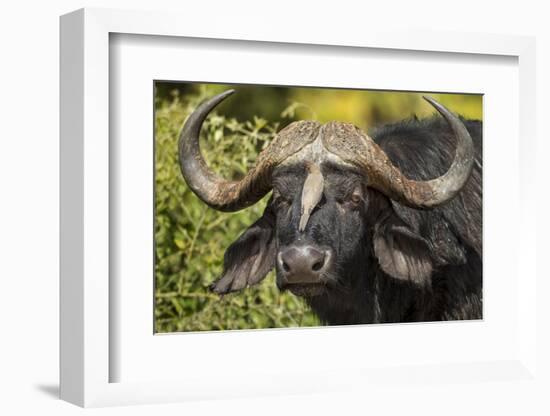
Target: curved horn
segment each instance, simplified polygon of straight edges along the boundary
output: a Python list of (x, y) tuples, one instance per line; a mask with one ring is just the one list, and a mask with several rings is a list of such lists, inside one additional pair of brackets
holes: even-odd
[(317, 135), (319, 127), (316, 122), (300, 122), (291, 124), (280, 132), (266, 149), (259, 154), (256, 165), (240, 181), (228, 181), (220, 177), (208, 168), (201, 154), (199, 140), (201, 127), (206, 117), (217, 105), (234, 92), (234, 90), (228, 90), (202, 103), (188, 118), (180, 134), (178, 145), (180, 167), (182, 174), (188, 185), (201, 200), (213, 208), (222, 211), (237, 211), (253, 204), (258, 201), (271, 190), (271, 175), (275, 166), (313, 140)]
[(440, 113), (450, 126), (456, 138), (456, 151), (454, 159), (448, 171), (440, 177), (426, 181), (417, 181), (405, 177), (397, 167), (393, 165), (386, 153), (370, 138), (353, 125), (331, 126), (331, 132), (325, 139), (328, 148), (334, 153), (351, 163), (359, 166), (367, 172), (369, 185), (385, 194), (391, 198), (410, 207), (428, 209), (438, 206), (452, 199), (463, 187), (470, 176), (473, 167), (475, 150), (471, 136), (460, 119), (439, 103), (430, 97), (422, 97), (427, 101)]

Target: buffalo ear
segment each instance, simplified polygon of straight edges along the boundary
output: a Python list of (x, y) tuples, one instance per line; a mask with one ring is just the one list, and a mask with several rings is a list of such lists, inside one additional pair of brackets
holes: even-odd
[(224, 269), (221, 277), (211, 285), (211, 290), (219, 294), (223, 294), (235, 291), (239, 291), (248, 286), (257, 284), (263, 279), (275, 265), (276, 251), (276, 247), (274, 235), (275, 217), (270, 204), (268, 204), (261, 218), (251, 226), (234, 242), (230, 246), (226, 251), (224, 257)]
[(390, 209), (390, 213), (375, 225), (373, 240), (374, 252), (383, 271), (392, 277), (401, 280), (408, 281), (420, 285), (430, 285), (433, 266), (430, 243), (425, 239), (413, 231), (394, 211)]

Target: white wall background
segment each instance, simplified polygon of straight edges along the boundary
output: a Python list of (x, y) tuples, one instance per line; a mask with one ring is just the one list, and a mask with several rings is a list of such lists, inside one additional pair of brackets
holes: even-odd
[[(193, 19), (200, 19), (204, 12), (207, 16), (214, 10), (230, 19), (233, 13), (249, 15), (251, 21), (274, 20), (281, 22), (281, 31), (287, 25), (325, 24), (328, 32), (343, 24), (363, 25), (388, 23), (391, 27), (431, 28), (439, 30), (537, 35), (539, 189), (548, 192), (546, 167), (549, 153), (547, 117), (550, 112), (550, 43), (549, 14), (543, 1), (523, 0), (519, 2), (459, 0), (455, 2), (431, 1), (393, 1), (357, 2), (341, 0), (329, 2), (268, 1), (215, 1), (193, 2), (193, 12), (181, 1), (155, 0), (90, 0), (86, 2), (62, 0), (41, 1), (21, 0), (3, 3), (0, 12), (0, 118), (1, 122), (0, 145), (0, 319), (1, 325), (0, 360), (0, 415), (39, 414), (62, 415), (80, 413), (81, 409), (57, 400), (58, 372), (58, 95), (59, 78), (58, 16), (81, 7), (106, 7), (185, 11)], [(387, 414), (410, 413), (457, 415), (492, 414), (549, 414), (550, 404), (544, 399), (548, 392), (536, 391), (529, 387), (497, 383), (482, 394), (473, 386), (460, 384), (413, 389), (404, 397), (395, 397), (389, 386), (384, 396), (370, 397), (367, 390), (362, 398), (341, 393), (321, 396), (263, 398), (251, 400), (239, 400), (92, 410), (100, 414), (149, 414), (156, 411), (176, 414), (310, 414)], [(549, 269), (544, 259), (548, 246), (544, 236), (549, 231), (548, 220), (540, 218), (547, 210), (548, 196), (541, 194), (538, 207), (539, 215), (539, 275), (550, 277)], [(540, 302), (539, 337), (542, 341), (539, 356), (542, 365), (548, 370), (549, 332), (549, 306)], [(538, 285), (539, 300), (550, 286), (547, 280)]]

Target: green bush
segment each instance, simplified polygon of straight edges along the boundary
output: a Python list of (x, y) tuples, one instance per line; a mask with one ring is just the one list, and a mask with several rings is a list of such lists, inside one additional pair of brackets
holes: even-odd
[[(182, 178), (177, 159), (177, 139), (183, 122), (203, 99), (213, 94), (203, 87), (199, 92), (182, 96), (174, 94), (171, 99), (157, 100), (155, 115), (156, 210), (155, 249), (155, 320), (157, 332), (164, 332), (304, 326), (318, 325), (318, 320), (308, 309), (302, 300), (288, 293), (280, 294), (275, 285), (273, 272), (260, 284), (236, 294), (229, 294), (222, 298), (209, 292), (208, 287), (221, 273), (224, 250), (262, 214), (267, 199), (238, 213), (222, 213), (209, 208), (193, 194)], [(225, 178), (238, 178), (245, 174), (252, 166), (258, 154), (274, 136), (278, 126), (255, 116), (251, 121), (240, 122), (233, 118), (226, 118), (213, 112), (204, 123), (201, 145), (204, 156), (209, 166)]]

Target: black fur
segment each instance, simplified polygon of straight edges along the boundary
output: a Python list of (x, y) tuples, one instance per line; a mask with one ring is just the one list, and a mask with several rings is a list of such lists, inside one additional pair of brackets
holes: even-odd
[[(224, 276), (212, 286), (217, 293), (226, 293), (260, 281), (274, 265), (277, 248), (295, 243), (299, 236), (306, 243), (332, 250), (334, 262), (323, 278), (323, 291), (309, 291), (307, 287), (290, 289), (296, 294), (303, 296), (322, 321), (329, 324), (342, 324), (425, 321), (482, 318), (482, 122), (463, 120), (473, 139), (476, 149), (476, 159), (472, 175), (459, 195), (443, 206), (430, 210), (416, 210), (399, 204), (365, 185), (367, 178), (358, 173), (328, 164), (321, 166), (326, 183), (323, 199), (313, 212), (303, 235), (298, 234), (301, 189), (306, 175), (304, 166), (280, 168), (275, 171), (273, 196), (263, 217), (240, 237), (226, 252)], [(425, 120), (414, 119), (377, 129), (370, 134), (407, 177), (420, 180), (436, 178), (448, 169), (454, 156), (455, 139), (444, 119), (435, 117)], [(281, 287), (281, 276), (277, 269), (277, 284)]]

